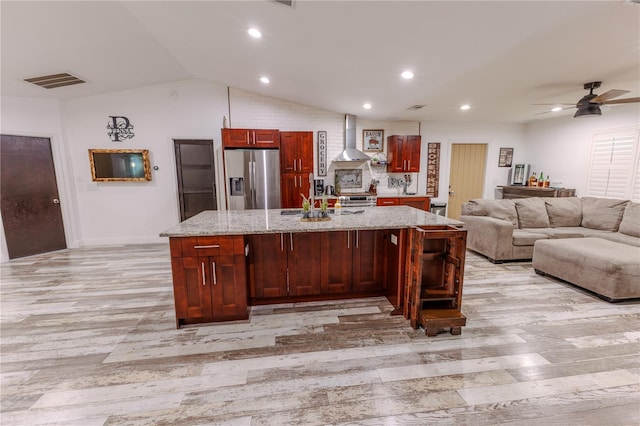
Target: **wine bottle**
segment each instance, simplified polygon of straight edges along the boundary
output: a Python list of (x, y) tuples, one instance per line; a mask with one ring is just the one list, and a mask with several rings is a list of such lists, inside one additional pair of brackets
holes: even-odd
[(541, 171), (540, 176), (538, 180), (538, 187), (543, 187), (544, 185), (544, 176), (542, 172)]

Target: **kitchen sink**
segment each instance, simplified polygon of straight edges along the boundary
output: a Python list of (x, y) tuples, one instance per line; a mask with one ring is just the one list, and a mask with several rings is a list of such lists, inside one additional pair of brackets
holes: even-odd
[[(293, 209), (295, 210), (282, 210), (280, 214), (283, 215), (302, 215), (302, 210), (298, 209)], [(356, 214), (360, 214), (364, 212), (364, 210), (347, 210), (343, 208), (342, 210), (342, 214), (345, 215)], [(331, 208), (327, 210), (329, 214), (335, 214), (335, 209)]]

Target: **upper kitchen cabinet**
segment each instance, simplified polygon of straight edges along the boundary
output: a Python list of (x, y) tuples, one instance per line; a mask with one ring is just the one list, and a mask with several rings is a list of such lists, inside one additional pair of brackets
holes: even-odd
[(280, 147), (280, 132), (276, 129), (250, 129), (222, 128), (222, 143), (224, 148), (272, 148), (276, 149)]
[(296, 132), (280, 132), (280, 147), (281, 173), (313, 173), (313, 132), (309, 131), (298, 131)]
[(421, 139), (421, 135), (392, 135), (387, 138), (388, 159), (387, 172), (397, 172), (401, 173), (412, 172), (419, 172), (420, 168), (420, 161)]

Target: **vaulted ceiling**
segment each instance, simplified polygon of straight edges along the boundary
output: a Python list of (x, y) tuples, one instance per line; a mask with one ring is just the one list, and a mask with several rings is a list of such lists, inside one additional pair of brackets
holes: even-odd
[[(533, 104), (574, 103), (587, 93), (582, 87), (585, 82), (603, 81), (599, 94), (615, 88), (631, 91), (622, 97), (640, 97), (640, 6), (633, 1), (612, 0), (606, 1), (314, 1), (296, 0), (292, 8), (273, 1), (42, 1), (1, 1), (1, 95), (65, 99), (194, 78), (337, 112), (355, 114), (363, 118), (393, 120), (522, 122), (565, 115), (571, 121), (574, 110), (541, 114), (552, 107)], [(48, 90), (26, 83), (23, 79), (66, 71), (84, 79), (88, 83)], [(253, 26), (263, 31), (262, 39), (251, 39), (246, 30)], [(399, 73), (408, 69), (415, 73), (413, 80), (403, 80)], [(610, 107), (640, 109), (637, 103)], [(459, 111), (463, 102), (472, 105), (468, 111)], [(260, 76), (268, 76), (271, 84), (260, 83)], [(373, 105), (369, 111), (361, 107), (366, 101)], [(413, 105), (425, 105), (419, 110), (409, 110)]]

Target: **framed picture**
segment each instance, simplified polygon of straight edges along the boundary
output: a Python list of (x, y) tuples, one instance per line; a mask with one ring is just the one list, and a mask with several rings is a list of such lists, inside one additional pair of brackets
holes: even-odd
[(376, 152), (383, 152), (384, 130), (363, 130), (363, 151)]
[(513, 153), (514, 148), (500, 148), (499, 163), (499, 167), (511, 167), (512, 165)]

